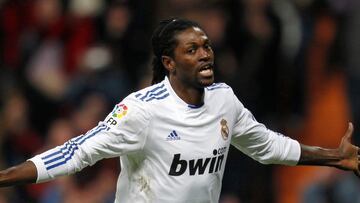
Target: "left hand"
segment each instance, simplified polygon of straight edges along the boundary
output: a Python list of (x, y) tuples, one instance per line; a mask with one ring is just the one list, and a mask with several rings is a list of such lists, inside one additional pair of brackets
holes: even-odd
[(350, 121), (348, 128), (344, 136), (343, 137), (338, 149), (339, 150), (339, 154), (342, 158), (339, 164), (338, 168), (345, 170), (352, 170), (360, 179), (359, 160), (359, 153), (360, 155), (359, 147), (356, 146), (351, 143), (353, 130), (353, 125)]

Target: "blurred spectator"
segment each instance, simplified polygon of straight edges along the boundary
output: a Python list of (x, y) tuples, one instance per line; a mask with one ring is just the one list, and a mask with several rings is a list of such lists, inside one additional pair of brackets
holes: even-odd
[(32, 1), (13, 0), (15, 1), (6, 1), (1, 4), (0, 11), (0, 47), (0, 53), (1, 69), (18, 70), (20, 65), (22, 62), (22, 53), (21, 48), (23, 44), (21, 40), (21, 34), (29, 22), (30, 15), (31, 11)]
[(233, 53), (227, 54), (227, 58), (231, 61), (235, 60), (236, 68), (230, 67), (222, 67), (223, 71), (220, 70), (220, 74), (221, 80), (225, 81), (231, 85), (240, 99), (254, 114), (258, 120), (267, 124), (270, 128), (280, 130), (301, 121), (304, 113), (304, 85), (302, 80), (304, 77), (304, 64), (298, 63), (301, 59), (301, 46), (303, 36), (300, 18), (292, 2), (280, 0), (259, 0), (251, 1), (231, 0), (226, 4), (229, 14), (226, 35), (227, 44), (229, 45)]
[(67, 84), (67, 80), (66, 76), (62, 70), (63, 64), (62, 55), (63, 51), (59, 42), (52, 41), (48, 41), (42, 45), (32, 57), (29, 62), (29, 66), (28, 66), (26, 71), (27, 77), (32, 86), (36, 88), (49, 98), (57, 100), (62, 98), (64, 94)]
[(20, 92), (15, 90), (12, 94), (7, 95), (4, 104), (1, 114), (1, 121), (2, 125), (1, 132), (2, 147), (1, 149), (7, 166), (11, 166), (19, 163), (24, 161), (34, 155), (34, 154), (42, 145), (42, 141), (38, 133), (29, 125), (28, 114), (28, 109), (29, 107), (25, 97)]
[(74, 123), (71, 122), (70, 119), (60, 118), (58, 119), (53, 121), (49, 128), (49, 130), (47, 134), (47, 138), (43, 148), (38, 150), (40, 151), (44, 151), (63, 144), (63, 143), (72, 138), (76, 135), (76, 131)]
[[(1, 145), (0, 149), (1, 153), (2, 167), (9, 167), (25, 161), (35, 155), (36, 151), (41, 148), (43, 143), (41, 138), (37, 132), (32, 127), (29, 122), (28, 111), (29, 107), (25, 97), (19, 90), (14, 90), (5, 97), (3, 107), (0, 116), (1, 125), (0, 132), (0, 140)], [(5, 199), (10, 202), (24, 202), (31, 200), (31, 196), (26, 186), (21, 186), (12, 188), (11, 192), (7, 192), (3, 195)]]
[(107, 102), (106, 98), (99, 94), (95, 93), (88, 93), (83, 96), (81, 102), (76, 105), (76, 109), (73, 109), (70, 118), (75, 130), (75, 136), (86, 133), (87, 131), (91, 129), (98, 124), (98, 122), (103, 120), (106, 116), (111, 108)]
[(94, 92), (105, 97), (104, 99), (112, 106), (122, 100), (131, 90), (133, 85), (130, 81), (130, 79), (121, 66), (117, 67), (113, 64), (116, 57), (109, 47), (100, 45), (98, 46), (93, 46), (86, 51), (79, 66), (79, 72), (73, 79), (67, 89), (64, 101), (75, 104), (85, 96)]
[(136, 87), (138, 82), (144, 73), (144, 66), (147, 64), (150, 51), (150, 36), (152, 25), (151, 10), (153, 6), (152, 2), (144, 0), (132, 1), (112, 0), (101, 16), (100, 16), (97, 27), (98, 27), (98, 31), (97, 42), (100, 44), (105, 44), (108, 50), (109, 49), (112, 56), (112, 60), (110, 66), (112, 69), (120, 71), (122, 75), (126, 76), (128, 82), (132, 91)]
[(320, 179), (309, 186), (308, 186), (304, 192), (302, 202), (305, 203), (360, 203), (360, 181), (349, 174), (345, 174), (337, 170), (330, 170), (320, 175)]

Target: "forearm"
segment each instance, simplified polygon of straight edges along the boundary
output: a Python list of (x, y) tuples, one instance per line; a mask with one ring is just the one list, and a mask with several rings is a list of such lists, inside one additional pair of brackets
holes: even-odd
[(348, 129), (342, 139), (340, 144), (338, 148), (334, 149), (327, 149), (323, 148), (304, 145), (301, 144), (301, 153), (300, 158), (297, 165), (308, 165), (325, 166), (329, 166), (334, 167), (345, 170), (349, 170), (353, 171), (356, 175), (360, 177), (360, 172), (359, 168), (360, 162), (360, 151), (359, 147), (355, 146), (356, 145), (351, 144), (351, 140), (353, 129), (352, 123), (349, 123)]
[(0, 187), (12, 186), (12, 185), (28, 183), (32, 183), (36, 182), (37, 176), (37, 170), (34, 164), (30, 161), (27, 161), (21, 164), (7, 169), (2, 171), (0, 171)]
[(329, 166), (344, 169), (342, 166), (343, 164), (343, 158), (340, 153), (338, 149), (329, 149), (318, 147), (313, 146), (309, 146), (301, 144), (301, 155), (299, 160), (298, 165), (303, 165), (324, 166)]

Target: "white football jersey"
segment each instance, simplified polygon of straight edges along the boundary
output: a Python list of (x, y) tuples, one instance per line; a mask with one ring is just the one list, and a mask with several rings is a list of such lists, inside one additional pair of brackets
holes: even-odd
[(241, 103), (234, 94), (231, 88), (223, 83), (217, 83), (205, 88), (204, 103), (200, 106), (189, 105), (179, 98), (172, 88), (166, 77), (162, 82), (146, 88), (131, 94), (120, 103), (116, 105), (112, 112), (97, 126), (83, 135), (74, 138), (62, 145), (38, 155), (31, 159), (35, 164), (38, 172), (37, 182), (43, 182), (59, 176), (72, 174), (87, 166), (92, 165), (101, 159), (120, 156), (121, 166), (121, 172), (117, 183), (116, 202), (123, 203), (140, 203), (144, 202), (167, 203), (201, 203), (218, 202), (225, 165), (230, 144), (234, 146), (257, 161), (266, 164), (275, 164), (295, 165), (300, 157), (300, 146), (298, 142), (274, 132), (257, 122), (252, 115)]

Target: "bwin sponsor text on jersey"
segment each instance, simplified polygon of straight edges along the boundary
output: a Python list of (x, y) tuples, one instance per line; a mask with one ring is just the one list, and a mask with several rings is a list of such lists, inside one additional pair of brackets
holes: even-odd
[(204, 158), (187, 160), (181, 159), (181, 154), (174, 154), (173, 158), (169, 172), (169, 175), (174, 176), (178, 176), (183, 175), (189, 168), (189, 174), (190, 176), (197, 175), (201, 175), (205, 173), (205, 172), (209, 173), (213, 173), (218, 171), (221, 170), (222, 165), (224, 161), (224, 155), (226, 151), (226, 147), (221, 147), (223, 148), (215, 149), (213, 151), (213, 157), (208, 157)]

